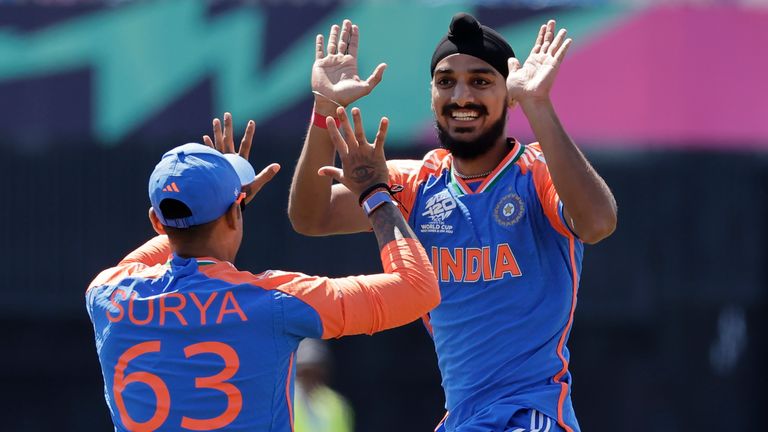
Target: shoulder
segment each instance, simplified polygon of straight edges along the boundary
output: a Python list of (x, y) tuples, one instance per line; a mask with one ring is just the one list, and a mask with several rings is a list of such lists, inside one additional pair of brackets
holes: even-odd
[(282, 291), (286, 293), (293, 294), (297, 286), (303, 286), (310, 285), (319, 278), (300, 273), (277, 270), (267, 270), (257, 274), (252, 273), (248, 271), (239, 270), (229, 263), (224, 262), (220, 262), (215, 264), (201, 267), (199, 271), (209, 278), (225, 282), (234, 285), (251, 285), (269, 291), (273, 290)]
[(528, 172), (536, 170), (541, 164), (546, 165), (546, 161), (542, 152), (540, 144), (537, 142), (526, 144), (523, 152), (516, 163), (520, 168), (523, 174), (527, 174)]
[(436, 176), (442, 171), (450, 167), (452, 159), (449, 152), (444, 149), (436, 149), (427, 153), (421, 160), (409, 159), (395, 159), (387, 161), (388, 166), (391, 174), (394, 174), (412, 179), (423, 180), (431, 175)]
[(108, 285), (114, 285), (119, 283), (123, 280), (130, 277), (139, 278), (158, 278), (167, 271), (167, 266), (161, 265), (148, 266), (138, 262), (121, 263), (117, 266), (106, 269), (101, 272), (92, 280), (87, 289)]

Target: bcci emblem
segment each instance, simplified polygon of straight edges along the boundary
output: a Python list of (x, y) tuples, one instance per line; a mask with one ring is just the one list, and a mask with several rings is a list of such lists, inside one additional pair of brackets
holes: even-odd
[(494, 218), (498, 224), (504, 227), (510, 227), (518, 222), (522, 217), (525, 210), (523, 201), (517, 194), (511, 193), (512, 194), (505, 195), (497, 204), (494, 211)]

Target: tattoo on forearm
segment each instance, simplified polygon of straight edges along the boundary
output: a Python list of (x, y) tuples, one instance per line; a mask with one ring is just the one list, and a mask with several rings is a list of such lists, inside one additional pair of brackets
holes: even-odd
[(363, 183), (370, 182), (374, 176), (375, 172), (374, 167), (367, 165), (363, 165), (354, 168), (350, 179), (356, 183)]
[(416, 238), (416, 236), (408, 225), (400, 211), (392, 204), (387, 203), (374, 211), (370, 216), (370, 220), (380, 249), (393, 240), (404, 238)]

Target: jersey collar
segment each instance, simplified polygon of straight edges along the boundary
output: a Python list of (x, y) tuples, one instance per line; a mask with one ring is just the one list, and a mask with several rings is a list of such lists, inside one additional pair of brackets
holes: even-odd
[(525, 146), (513, 138), (509, 138), (509, 142), (513, 147), (497, 166), (485, 179), (475, 191), (468, 186), (464, 180), (455, 175), (454, 165), (452, 162), (450, 173), (449, 185), (454, 191), (459, 196), (463, 195), (478, 194), (490, 189), (497, 184), (499, 179), (509, 170), (519, 158), (524, 151)]

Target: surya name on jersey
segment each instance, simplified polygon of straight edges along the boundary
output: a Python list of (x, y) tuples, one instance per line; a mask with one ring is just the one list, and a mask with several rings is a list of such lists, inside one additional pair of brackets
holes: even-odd
[(496, 245), (494, 252), (491, 246), (476, 248), (460, 247), (452, 248), (432, 246), (431, 251), (432, 263), (436, 274), (440, 282), (464, 282), (491, 281), (502, 279), (506, 276), (519, 277), (522, 273), (511, 248), (507, 242)]
[[(109, 321), (114, 323), (127, 319), (134, 325), (147, 325), (156, 320), (159, 326), (178, 323), (182, 326), (187, 326), (193, 319), (201, 325), (221, 324), (226, 315), (235, 315), (234, 319), (238, 319), (244, 322), (248, 320), (243, 310), (240, 306), (232, 290), (227, 290), (222, 294), (216, 291), (206, 295), (202, 294), (198, 296), (195, 292), (183, 293), (173, 292), (145, 299), (137, 300), (137, 292), (130, 293), (121, 288), (117, 288), (110, 297), (110, 307), (106, 311), (106, 316)], [(137, 316), (135, 303), (142, 303), (142, 317)]]

